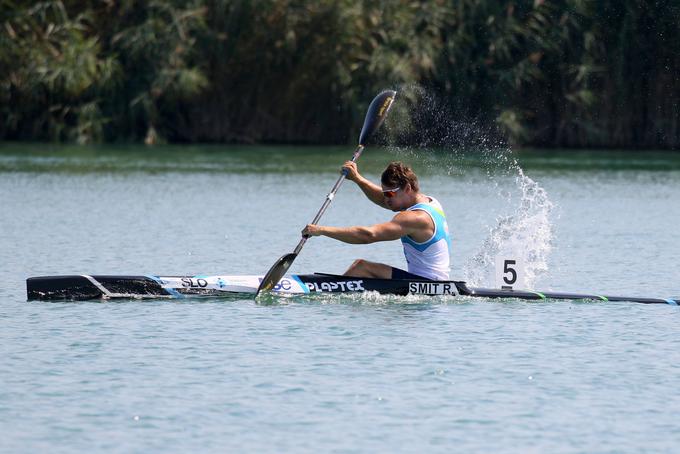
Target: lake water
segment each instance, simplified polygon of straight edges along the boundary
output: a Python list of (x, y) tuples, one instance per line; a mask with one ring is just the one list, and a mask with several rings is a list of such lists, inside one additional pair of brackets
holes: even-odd
[[(619, 303), (357, 296), (279, 299), (262, 304), (252, 300), (26, 302), (25, 279), (30, 276), (57, 274), (263, 274), (279, 256), (295, 248), (301, 228), (312, 219), (352, 150), (345, 147), (70, 147), (8, 144), (0, 145), (0, 258), (0, 452), (209, 452), (586, 452), (675, 452), (680, 442), (680, 396), (675, 390), (680, 379), (680, 355), (675, 345), (680, 317), (677, 306)], [(493, 258), (498, 254), (515, 255), (525, 262), (527, 285), (535, 289), (679, 298), (680, 155), (671, 153), (446, 151), (399, 150), (368, 148), (359, 162), (360, 170), (375, 181), (389, 160), (406, 160), (418, 172), (423, 192), (436, 196), (446, 209), (453, 238), (451, 278), (494, 287)], [(399, 243), (351, 246), (320, 237), (309, 241), (290, 271), (340, 273), (358, 257), (404, 266)], [(369, 203), (352, 183), (345, 183), (321, 223), (335, 225), (371, 224), (388, 219), (392, 214)]]

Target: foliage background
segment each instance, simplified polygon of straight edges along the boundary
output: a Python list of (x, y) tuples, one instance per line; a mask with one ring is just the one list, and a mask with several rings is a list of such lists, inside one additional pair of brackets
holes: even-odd
[(418, 90), (403, 90), (405, 102), (416, 106), (424, 92), (439, 108), (411, 114), (399, 140), (432, 144), (449, 139), (456, 122), (471, 122), (483, 129), (495, 130), (515, 144), (554, 147), (680, 148), (680, 32), (680, 6), (677, 1), (608, 0), (534, 0), (528, 1), (444, 0), (159, 0), (141, 3), (131, 0), (69, 0), (40, 2), (0, 0), (0, 139), (72, 141), (83, 143), (107, 141), (194, 142), (346, 143), (354, 140), (369, 101), (384, 88), (422, 87)]

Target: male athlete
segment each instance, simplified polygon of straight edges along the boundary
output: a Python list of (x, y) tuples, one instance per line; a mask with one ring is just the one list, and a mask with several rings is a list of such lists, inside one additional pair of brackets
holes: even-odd
[(411, 168), (400, 162), (391, 162), (381, 175), (381, 186), (376, 185), (359, 174), (356, 163), (348, 161), (341, 167), (347, 171), (347, 179), (356, 183), (362, 190), (369, 200), (384, 208), (398, 212), (390, 221), (369, 226), (334, 227), (308, 224), (302, 232), (305, 236), (325, 236), (351, 244), (364, 244), (401, 239), (408, 267), (408, 272), (385, 264), (359, 259), (354, 262), (345, 273), (346, 276), (391, 279), (422, 278), (437, 280), (449, 280), (449, 271), (450, 237), (444, 211), (437, 200), (420, 192), (418, 180)]

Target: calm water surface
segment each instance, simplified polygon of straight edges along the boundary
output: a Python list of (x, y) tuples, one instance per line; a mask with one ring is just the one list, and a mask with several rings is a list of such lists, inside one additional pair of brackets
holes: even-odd
[[(260, 274), (298, 243), (300, 229), (313, 217), (336, 178), (338, 166), (352, 153), (347, 148), (185, 147), (119, 147), (87, 148), (5, 144), (0, 147), (0, 327), (0, 451), (11, 452), (184, 452), (191, 451), (310, 452), (675, 452), (680, 442), (680, 396), (675, 390), (680, 379), (680, 356), (675, 345), (680, 317), (677, 307), (625, 303), (505, 301), (358, 296), (248, 300), (208, 300), (51, 303), (25, 301), (25, 277), (52, 274)], [(415, 167), (425, 192), (437, 196), (446, 209), (454, 239), (451, 277), (494, 286), (483, 258), (496, 248), (520, 239), (527, 251), (533, 288), (679, 298), (680, 155), (661, 153), (524, 152), (506, 156), (368, 149), (359, 165), (374, 180), (388, 161), (403, 158)], [(404, 265), (398, 243), (352, 246), (314, 237), (292, 267), (292, 272), (341, 272), (356, 257)], [(351, 183), (343, 187), (322, 222), (334, 225), (375, 223), (389, 218), (390, 213), (368, 203)]]

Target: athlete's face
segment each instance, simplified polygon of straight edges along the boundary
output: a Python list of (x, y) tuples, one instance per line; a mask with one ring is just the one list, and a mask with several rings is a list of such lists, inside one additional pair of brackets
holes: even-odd
[(412, 197), (412, 192), (408, 183), (404, 188), (398, 187), (387, 187), (382, 184), (382, 191), (384, 200), (387, 206), (393, 211), (401, 211), (412, 205), (410, 202)]

